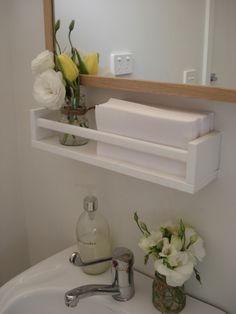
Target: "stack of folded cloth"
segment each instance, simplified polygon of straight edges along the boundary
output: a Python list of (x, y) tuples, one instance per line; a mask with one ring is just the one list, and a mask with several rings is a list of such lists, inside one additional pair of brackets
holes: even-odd
[[(194, 112), (170, 108), (154, 107), (116, 99), (111, 99), (103, 104), (97, 105), (95, 110), (97, 129), (101, 131), (112, 133), (128, 137), (159, 144), (183, 149), (187, 149), (189, 141), (193, 140), (210, 132), (214, 129), (214, 112), (209, 112), (201, 111)], [(139, 166), (159, 171), (170, 174), (184, 177), (186, 173), (186, 163), (154, 155), (136, 151), (109, 144), (98, 142), (97, 149), (97, 154), (101, 156), (105, 156), (113, 159), (120, 160)]]

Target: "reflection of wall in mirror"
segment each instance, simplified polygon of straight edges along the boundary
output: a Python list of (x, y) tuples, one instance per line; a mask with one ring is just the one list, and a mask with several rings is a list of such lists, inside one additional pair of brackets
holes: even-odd
[[(176, 1), (158, 0), (150, 0), (146, 1), (140, 0), (101, 0), (97, 1), (91, 0), (70, 0), (70, 5), (67, 4), (65, 0), (55, 0), (55, 13), (56, 19), (61, 19), (61, 28), (67, 29), (70, 20), (75, 19), (78, 26), (74, 32), (73, 37), (76, 46), (80, 48), (83, 52), (92, 51), (98, 51), (100, 54), (100, 64), (103, 69), (103, 74), (109, 71), (109, 62), (111, 53), (117, 51), (131, 51), (134, 55), (134, 67), (133, 78), (183, 83), (183, 70), (190, 69), (196, 69), (199, 85), (201, 82), (203, 57), (205, 5), (205, 0), (180, 0)], [(62, 31), (58, 33), (58, 38), (61, 43), (63, 48), (68, 44), (66, 31)]]
[(236, 87), (236, 0), (230, 0), (224, 1), (220, 0), (216, 0), (215, 2), (214, 35), (213, 55), (212, 64), (212, 72), (216, 73), (218, 80), (213, 84), (216, 86), (222, 86), (235, 89)]

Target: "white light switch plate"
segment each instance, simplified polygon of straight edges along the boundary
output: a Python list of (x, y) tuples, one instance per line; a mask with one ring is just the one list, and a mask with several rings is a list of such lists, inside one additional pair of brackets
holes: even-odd
[(112, 53), (110, 56), (110, 58), (111, 72), (116, 76), (131, 74), (133, 71), (133, 54), (128, 52), (120, 52), (116, 53)]

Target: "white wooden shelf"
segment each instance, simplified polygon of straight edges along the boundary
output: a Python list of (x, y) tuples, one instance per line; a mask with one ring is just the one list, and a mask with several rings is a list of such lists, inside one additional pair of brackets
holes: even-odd
[[(118, 135), (61, 123), (51, 117), (50, 111), (46, 109), (35, 109), (31, 111), (31, 124), (32, 146), (59, 155), (100, 167), (150, 182), (155, 183), (171, 188), (190, 193), (195, 193), (201, 189), (217, 177), (219, 166), (220, 143), (221, 137), (220, 132), (213, 132), (188, 143), (188, 150), (180, 149), (148, 142)], [(186, 173), (185, 177), (179, 177), (139, 166), (123, 161), (97, 155), (96, 146), (97, 141), (119, 146), (139, 152), (144, 152), (186, 163)], [(64, 146), (59, 143), (57, 134), (58, 132), (67, 133), (84, 137), (90, 139), (89, 143), (83, 146), (76, 147)]]

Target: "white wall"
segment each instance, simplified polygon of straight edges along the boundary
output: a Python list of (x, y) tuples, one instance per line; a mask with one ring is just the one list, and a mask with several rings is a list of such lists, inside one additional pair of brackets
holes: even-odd
[(202, 72), (202, 61), (205, 11), (205, 0), (150, 0), (146, 1), (140, 0), (102, 0), (98, 1), (88, 0), (70, 0), (70, 5), (65, 8), (65, 4), (64, 0), (55, 0), (55, 16), (62, 21), (61, 29), (58, 33), (58, 39), (62, 44), (62, 48), (69, 47), (67, 35), (68, 26), (71, 20), (75, 19), (77, 24), (73, 34), (74, 44), (85, 52), (92, 51), (98, 51), (100, 55), (100, 63), (102, 67), (109, 67), (110, 63), (110, 53), (120, 51), (133, 51), (135, 60), (133, 77), (152, 80), (158, 80), (172, 82), (183, 82), (183, 70), (195, 68), (198, 72), (198, 78), (200, 83)]
[[(235, 118), (236, 114), (236, 106), (232, 104), (226, 104), (169, 97), (153, 97), (146, 95), (137, 95), (89, 89), (90, 104), (105, 100), (111, 95), (123, 98), (165, 104), (194, 108), (206, 108), (216, 112), (216, 127), (223, 132), (221, 167), (221, 173), (218, 179), (203, 190), (194, 196), (155, 185), (73, 161), (68, 160), (31, 148), (30, 143), (29, 116), (29, 109), (36, 104), (32, 98), (32, 80), (30, 72), (30, 61), (36, 54), (44, 49), (43, 34), (43, 18), (41, 1), (37, 0), (14, 1), (14, 8), (15, 29), (13, 41), (16, 52), (20, 59), (14, 61), (14, 68), (15, 102), (17, 110), (17, 132), (19, 136), (19, 155), (22, 193), (26, 218), (31, 262), (33, 264), (70, 245), (75, 242), (75, 223), (81, 211), (83, 198), (89, 190), (93, 190), (99, 198), (99, 208), (106, 216), (111, 226), (114, 245), (122, 245), (130, 247), (135, 253), (136, 265), (144, 269), (143, 262), (143, 254), (137, 245), (140, 235), (132, 219), (133, 211), (137, 210), (142, 218), (154, 229), (157, 225), (169, 219), (183, 219), (196, 227), (205, 240), (207, 255), (205, 260), (200, 266), (203, 284), (201, 287), (193, 278), (186, 284), (187, 290), (200, 297), (223, 307), (230, 313), (235, 313), (236, 303), (235, 298), (236, 280), (235, 263), (236, 253), (235, 246), (236, 230), (235, 226), (236, 218), (236, 203), (235, 188), (236, 168), (235, 164), (236, 156), (235, 136), (236, 132)], [(153, 272), (151, 265), (147, 269)]]
[(236, 26), (236, 1), (234, 0), (220, 1), (222, 0), (215, 0), (215, 4), (214, 33), (215, 33), (214, 40), (213, 54), (212, 65), (212, 72), (215, 72), (217, 74), (218, 80), (215, 84), (217, 86), (226, 86), (229, 88), (236, 88), (236, 64), (235, 60), (236, 44), (236, 38), (235, 34)]
[(0, 286), (14, 275), (23, 270), (29, 265), (28, 260), (27, 242), (24, 216), (22, 208), (22, 201), (20, 195), (20, 189), (18, 168), (17, 147), (17, 138), (16, 115), (13, 100), (14, 81), (13, 83), (14, 72), (12, 66), (11, 51), (11, 47), (10, 43), (11, 37), (10, 3), (9, 1), (0, 1), (0, 36), (1, 40), (0, 49), (0, 67), (1, 71), (0, 80), (0, 141), (1, 145), (0, 150)]

